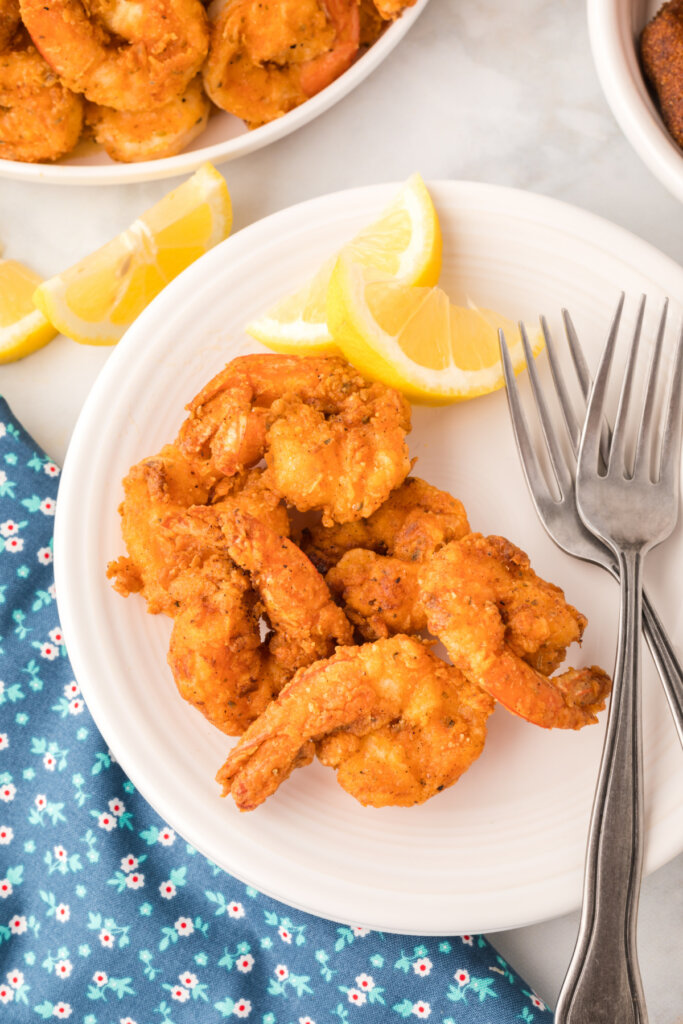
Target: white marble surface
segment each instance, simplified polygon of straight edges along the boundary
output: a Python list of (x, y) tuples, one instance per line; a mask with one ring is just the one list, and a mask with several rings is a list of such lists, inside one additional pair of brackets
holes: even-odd
[[(404, 178), (418, 168), (425, 178), (459, 178), (501, 183), (551, 195), (584, 207), (629, 228), (683, 264), (683, 210), (641, 164), (620, 133), (600, 92), (590, 56), (583, 5), (574, 0), (479, 0), (475, 5), (456, 0), (432, 0), (421, 19), (383, 66), (360, 88), (312, 124), (267, 149), (222, 167), (233, 197), (236, 230), (273, 211), (312, 196), (352, 186)], [(170, 188), (169, 181), (97, 189), (38, 186), (0, 180), (0, 236), (7, 256), (26, 261), (47, 277), (106, 241)], [(62, 460), (82, 402), (109, 350), (83, 347), (61, 338), (24, 362), (0, 367), (0, 389), (24, 424), (54, 457)], [(644, 881), (640, 928), (642, 970), (652, 1024), (683, 1024), (683, 855)], [(570, 916), (492, 937), (500, 950), (550, 1004), (554, 1002), (574, 940), (578, 915)]]

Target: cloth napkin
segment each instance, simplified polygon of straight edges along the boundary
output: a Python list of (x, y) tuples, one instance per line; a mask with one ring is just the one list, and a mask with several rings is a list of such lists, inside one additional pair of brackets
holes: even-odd
[(483, 937), (474, 935), (417, 938), (371, 931), (352, 922), (331, 922), (293, 910), (243, 884), (203, 857), (160, 819), (123, 773), (91, 719), (69, 662), (55, 603), (52, 541), (59, 468), (25, 433), (0, 398), (0, 946), (0, 1024), (69, 1018), (79, 1024), (208, 1024), (235, 1017), (262, 1024), (353, 1024), (430, 1018), (439, 1024), (502, 1024), (551, 1020), (551, 1012)]

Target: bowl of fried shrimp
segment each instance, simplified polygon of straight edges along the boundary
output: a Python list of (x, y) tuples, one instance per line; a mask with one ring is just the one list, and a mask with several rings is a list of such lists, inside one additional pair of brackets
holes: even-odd
[(106, 184), (157, 179), (190, 172), (207, 160), (217, 163), (254, 151), (294, 131), (340, 100), (386, 58), (424, 8), (427, 0), (291, 0), (273, 6), (249, 0), (215, 0), (206, 10), (201, 0), (147, 0), (143, 5), (128, 5), (112, 0), (0, 0), (0, 176), (65, 184)]
[(606, 98), (623, 132), (645, 165), (674, 196), (683, 202), (683, 0), (588, 0), (587, 9), (591, 44), (595, 66)]

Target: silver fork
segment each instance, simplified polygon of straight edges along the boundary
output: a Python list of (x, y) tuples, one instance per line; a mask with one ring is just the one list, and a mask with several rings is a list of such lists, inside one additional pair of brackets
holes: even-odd
[[(620, 644), (606, 738), (589, 834), (582, 917), (577, 944), (560, 996), (555, 1017), (557, 1024), (593, 1024), (597, 1021), (642, 1024), (647, 1020), (638, 968), (635, 941), (636, 914), (642, 858), (642, 763), (639, 704), (640, 566), (644, 552), (670, 534), (676, 520), (683, 375), (683, 331), (679, 343), (661, 457), (663, 471), (657, 484), (651, 483), (642, 469), (652, 447), (656, 378), (664, 333), (665, 307), (651, 365), (633, 480), (617, 476), (614, 466), (624, 455), (624, 428), (635, 365), (635, 354), (642, 322), (642, 304), (617, 419), (616, 440), (601, 435), (605, 389), (621, 314), (622, 297), (599, 371), (584, 434), (582, 490), (587, 504), (586, 515), (615, 554), (607, 563), (600, 546), (593, 547), (591, 534), (577, 527), (573, 477), (554, 434), (527, 343), (527, 363), (552, 466), (562, 494), (559, 504), (548, 491), (526, 427), (507, 349), (501, 334), (501, 348), (513, 423), (527, 479), (543, 523), (562, 548), (610, 568), (610, 562), (623, 574)], [(555, 384), (575, 450), (577, 429), (551, 342), (549, 354)], [(568, 339), (584, 392), (588, 380), (570, 319), (565, 317)], [(601, 447), (611, 468), (608, 478), (600, 479), (597, 473)], [(659, 520), (652, 531), (645, 526), (649, 507), (656, 507)], [(665, 648), (680, 678), (680, 671), (667, 641)], [(674, 685), (672, 709), (680, 705)], [(611, 528), (613, 520), (621, 523), (621, 534)], [(628, 542), (625, 554), (619, 544), (624, 538)], [(641, 494), (642, 507), (633, 508)], [(633, 504), (624, 510), (623, 499)]]
[[(503, 332), (499, 332), (507, 396), (516, 442), (529, 490), (540, 520), (550, 536), (560, 548), (569, 554), (601, 566), (610, 572), (615, 579), (619, 579), (618, 561), (611, 551), (585, 527), (579, 515), (575, 498), (575, 465), (568, 465), (558, 441), (524, 326), (520, 325), (529, 376), (550, 462), (560, 491), (560, 499), (556, 498), (549, 489), (532, 441)], [(670, 640), (648, 596), (643, 592), (643, 620), (645, 636), (661, 679), (680, 740), (683, 745), (683, 672)], [(554, 386), (574, 456), (578, 454), (581, 424), (574, 411), (553, 340), (544, 317), (540, 317)], [(590, 374), (573, 324), (567, 311), (563, 310), (565, 333), (583, 398), (587, 400), (591, 384)], [(639, 333), (642, 325), (643, 306), (641, 302), (636, 328)], [(619, 317), (623, 304), (622, 294), (615, 317)], [(660, 325), (660, 334), (664, 329), (666, 316), (664, 312)], [(609, 443), (610, 433), (608, 429), (604, 442)]]

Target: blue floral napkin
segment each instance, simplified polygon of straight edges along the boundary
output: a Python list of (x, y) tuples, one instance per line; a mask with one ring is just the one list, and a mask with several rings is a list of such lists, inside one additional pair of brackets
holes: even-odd
[(0, 1024), (69, 1018), (79, 1024), (178, 1024), (240, 1018), (260, 1024), (352, 1024), (429, 1018), (439, 1024), (502, 1024), (551, 1020), (550, 1011), (482, 936), (419, 939), (371, 931), (352, 922), (334, 923), (289, 909), (236, 880), (199, 854), (159, 818), (123, 773), (92, 722), (71, 669), (57, 615), (52, 562), (52, 537), (59, 469), (27, 436), (0, 398)]

